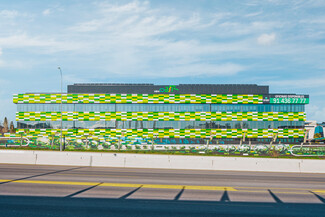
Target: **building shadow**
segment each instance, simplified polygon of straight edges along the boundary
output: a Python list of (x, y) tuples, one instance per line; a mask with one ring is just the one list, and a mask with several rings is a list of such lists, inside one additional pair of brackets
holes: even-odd
[(99, 183), (93, 186), (83, 189), (72, 194), (65, 196), (68, 197), (72, 197), (87, 191), (92, 189), (102, 184), (104, 182), (100, 182), (102, 183)]
[(85, 168), (83, 167), (77, 167), (73, 168), (61, 170), (58, 170), (50, 172), (34, 175), (26, 177), (15, 179), (3, 182), (0, 182), (0, 184), (4, 184), (13, 182), (18, 181), (29, 179), (37, 177), (49, 175), (53, 174), (60, 173), (68, 171), (76, 170), (81, 168)]
[(277, 203), (283, 203), (283, 201), (278, 198), (269, 188), (268, 191), (272, 197), (275, 201)]
[(325, 204), (325, 198), (324, 198), (317, 194), (311, 191), (308, 191), (318, 198), (321, 202)]
[[(297, 217), (302, 216), (323, 217), (325, 212), (325, 204), (290, 203), (250, 202), (216, 201), (179, 200), (130, 199), (124, 199), (126, 195), (120, 198), (114, 199), (89, 198), (75, 197), (53, 197), (31, 196), (14, 196), (0, 195), (0, 204), (1, 216), (19, 217), (26, 216), (41, 217), (39, 216), (81, 217), (112, 216), (116, 217), (125, 216), (144, 217), (148, 216), (187, 217), (201, 216), (205, 217), (228, 216), (234, 217), (245, 216), (255, 217), (260, 216), (266, 217), (275, 216), (279, 216), (284, 217), (289, 216), (293, 216)], [(140, 188), (138, 188), (132, 191), (133, 193)]]
[(183, 186), (183, 187), (179, 193), (175, 196), (174, 200), (179, 200), (183, 193), (185, 189), (185, 186)]
[(224, 192), (220, 200), (220, 202), (230, 202), (230, 200), (226, 187), (224, 191)]
[(141, 185), (141, 186), (124, 195), (119, 198), (120, 199), (126, 199), (137, 191), (140, 190), (143, 185)]

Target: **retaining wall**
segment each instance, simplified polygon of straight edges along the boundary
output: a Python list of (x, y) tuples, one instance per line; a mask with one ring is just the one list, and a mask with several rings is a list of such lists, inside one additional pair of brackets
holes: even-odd
[(76, 152), (38, 151), (4, 150), (0, 150), (0, 163), (17, 164), (46, 165), (88, 166), (99, 167), (117, 167), (140, 168), (182, 169), (215, 170), (248, 171), (279, 172), (312, 173), (325, 173), (325, 160), (303, 159), (287, 159), (265, 158), (237, 157), (194, 156), (174, 155), (133, 154), (113, 153)]

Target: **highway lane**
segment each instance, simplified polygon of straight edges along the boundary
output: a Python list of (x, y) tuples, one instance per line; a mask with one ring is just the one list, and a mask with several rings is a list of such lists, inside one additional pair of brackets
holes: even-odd
[(254, 172), (214, 171), (150, 169), (76, 167), (18, 165), (0, 164), (0, 207), (1, 213), (11, 216), (55, 216), (110, 216), (109, 214), (116, 216), (162, 216), (166, 215), (177, 216), (213, 216), (217, 215), (241, 216), (325, 216), (325, 174), (268, 173)]

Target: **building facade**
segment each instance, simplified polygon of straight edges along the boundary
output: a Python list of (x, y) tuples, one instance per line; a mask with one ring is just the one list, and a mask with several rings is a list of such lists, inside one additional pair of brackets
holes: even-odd
[(317, 137), (316, 133), (317, 134), (322, 138), (324, 138), (325, 126), (325, 122), (319, 123), (316, 122), (318, 121), (306, 121), (305, 124), (305, 129), (307, 132), (307, 137), (308, 141), (312, 141), (315, 137), (315, 136)]
[(309, 103), (309, 96), (296, 94), (270, 94), (268, 86), (251, 85), (211, 84), (190, 84), (168, 85), (140, 84), (80, 84), (68, 85), (67, 92), (63, 94), (53, 93), (37, 93), (15, 94), (12, 101), (17, 104), (16, 120), (18, 129), (15, 136), (23, 135), (31, 138), (56, 136), (60, 131), (62, 114), (63, 135), (67, 140), (91, 138), (98, 141), (114, 138), (126, 137), (131, 138), (151, 138), (162, 144), (205, 144), (208, 139), (212, 143), (236, 143), (240, 140), (262, 143), (268, 143), (275, 138), (283, 143), (300, 143), (305, 135), (304, 127), (306, 118), (305, 105)]

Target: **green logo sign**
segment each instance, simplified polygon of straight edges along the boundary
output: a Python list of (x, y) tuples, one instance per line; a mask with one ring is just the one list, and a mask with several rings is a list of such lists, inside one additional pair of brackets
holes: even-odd
[(178, 90), (175, 85), (169, 85), (171, 86), (167, 86), (159, 89), (159, 92), (163, 93), (164, 92), (169, 92), (170, 93), (171, 92), (178, 91)]
[(270, 103), (273, 104), (309, 104), (309, 98), (270, 98)]

